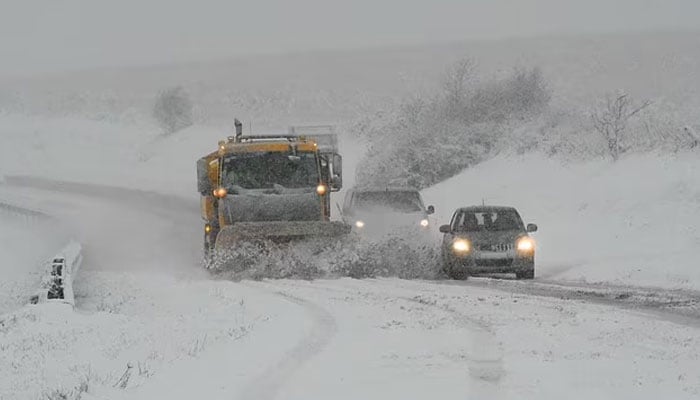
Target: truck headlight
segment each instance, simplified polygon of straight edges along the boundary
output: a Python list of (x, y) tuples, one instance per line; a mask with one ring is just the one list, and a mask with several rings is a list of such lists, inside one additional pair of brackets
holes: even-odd
[(471, 245), (469, 241), (465, 239), (455, 239), (452, 244), (452, 248), (455, 253), (466, 253), (470, 251), (471, 247)]
[(355, 222), (355, 226), (358, 228), (362, 228), (366, 225), (365, 224), (363, 221), (359, 220)]
[(516, 247), (518, 251), (523, 252), (530, 252), (534, 251), (535, 245), (534, 241), (532, 238), (528, 237), (523, 237), (518, 240), (517, 243)]
[(214, 197), (221, 199), (227, 196), (227, 191), (226, 189), (222, 187), (219, 187), (215, 189), (214, 188), (213, 193)]
[(427, 219), (422, 219), (420, 222), (420, 226), (425, 228), (429, 226), (429, 220)]

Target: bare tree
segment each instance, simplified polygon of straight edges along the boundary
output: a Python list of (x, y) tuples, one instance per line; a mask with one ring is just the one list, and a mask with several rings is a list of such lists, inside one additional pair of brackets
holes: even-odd
[(181, 87), (177, 86), (160, 92), (156, 99), (153, 111), (153, 115), (167, 135), (187, 127), (193, 125), (193, 105), (187, 92)]
[(455, 119), (459, 119), (465, 110), (468, 91), (468, 82), (474, 77), (476, 66), (476, 62), (470, 58), (462, 58), (456, 62), (445, 71), (442, 80), (442, 84), (446, 101), (446, 109), (448, 117)]
[(603, 136), (607, 143), (608, 150), (613, 160), (617, 161), (623, 150), (622, 145), (622, 141), (628, 121), (632, 117), (650, 105), (650, 101), (645, 101), (639, 105), (634, 106), (631, 98), (625, 92), (621, 92), (614, 96), (607, 94), (605, 103), (591, 114), (592, 121), (595, 129)]

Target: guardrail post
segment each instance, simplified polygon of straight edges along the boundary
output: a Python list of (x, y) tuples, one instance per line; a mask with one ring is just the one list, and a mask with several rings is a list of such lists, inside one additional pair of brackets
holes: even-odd
[(75, 305), (73, 286), (73, 281), (82, 262), (82, 250), (81, 245), (75, 242), (71, 242), (56, 256), (52, 260), (48, 265), (43, 279), (41, 288), (37, 293), (30, 297), (30, 304), (36, 304), (48, 301), (57, 301), (67, 303), (73, 306)]

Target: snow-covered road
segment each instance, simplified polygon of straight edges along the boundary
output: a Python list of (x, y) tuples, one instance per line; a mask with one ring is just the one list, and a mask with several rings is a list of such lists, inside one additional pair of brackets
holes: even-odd
[(81, 394), (82, 399), (194, 399), (422, 399), (426, 398), (567, 399), (691, 399), (700, 397), (700, 323), (695, 292), (652, 291), (653, 303), (642, 289), (611, 287), (582, 288), (550, 281), (520, 282), (478, 279), (468, 282), (410, 281), (394, 279), (236, 282), (214, 280), (198, 266), (201, 237), (197, 200), (103, 186), (58, 184), (48, 181), (10, 179), (0, 194), (61, 218), (85, 247), (85, 263), (76, 283), (76, 312), (52, 305), (26, 308), (0, 317), (0, 399), (33, 399), (53, 393)]
[(591, 304), (578, 300), (566, 300), (500, 292), (482, 288), (440, 285), (429, 282), (386, 280), (341, 280), (313, 282), (280, 281), (255, 284), (267, 288), (279, 288), (282, 292), (321, 305), (336, 318), (339, 333), (324, 351), (301, 369), (279, 398), (323, 398), (346, 399), (368, 398), (395, 399), (438, 397), (443, 399), (486, 398), (508, 399), (577, 398), (693, 398), (700, 395), (700, 376), (694, 366), (698, 362), (700, 339), (696, 324), (685, 326), (640, 312), (632, 312), (611, 306)]

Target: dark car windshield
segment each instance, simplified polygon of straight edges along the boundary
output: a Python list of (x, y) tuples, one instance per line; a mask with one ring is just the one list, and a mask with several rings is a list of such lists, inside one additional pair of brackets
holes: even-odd
[(359, 192), (355, 194), (353, 201), (353, 208), (366, 210), (377, 209), (388, 209), (393, 211), (406, 212), (418, 212), (422, 211), (422, 204), (419, 193), (415, 191), (373, 191), (371, 192)]
[(455, 221), (455, 230), (468, 232), (487, 231), (503, 231), (520, 230), (524, 229), (522, 221), (519, 215), (515, 210), (508, 209), (502, 210), (491, 210), (469, 211), (462, 211), (457, 217)]
[(231, 156), (225, 158), (223, 164), (222, 182), (224, 187), (231, 188), (236, 186), (246, 189), (263, 189), (272, 188), (275, 184), (287, 188), (296, 188), (315, 187), (319, 181), (316, 157), (314, 153), (300, 153), (293, 155), (286, 153), (269, 153), (250, 153)]

